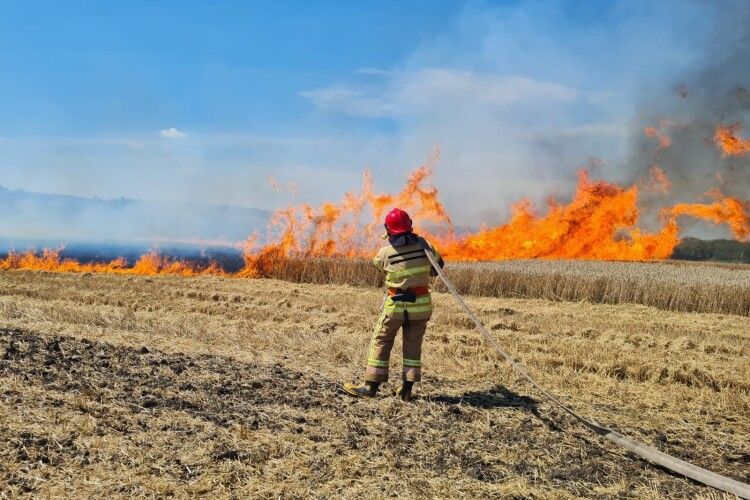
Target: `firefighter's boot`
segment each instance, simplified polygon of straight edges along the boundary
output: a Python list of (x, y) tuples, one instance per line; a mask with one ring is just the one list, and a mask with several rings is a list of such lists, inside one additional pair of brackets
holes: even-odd
[(343, 386), (344, 391), (351, 396), (362, 398), (374, 398), (377, 392), (380, 384), (379, 382), (366, 381), (359, 384), (351, 383), (345, 383)]
[(414, 382), (408, 381), (403, 381), (403, 384), (398, 388), (396, 392), (396, 396), (406, 402), (412, 401), (413, 396), (412, 391), (413, 386)]

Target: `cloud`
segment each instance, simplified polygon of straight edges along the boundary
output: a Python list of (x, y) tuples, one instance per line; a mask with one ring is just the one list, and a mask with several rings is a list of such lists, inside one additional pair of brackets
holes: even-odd
[[(417, 113), (434, 106), (464, 106), (469, 105), (506, 106), (528, 102), (552, 101), (567, 102), (575, 100), (579, 94), (578, 90), (556, 83), (536, 80), (528, 77), (505, 75), (487, 72), (463, 71), (444, 68), (430, 68), (412, 71), (390, 72), (378, 72), (389, 79), (381, 86), (333, 84), (326, 87), (301, 92), (300, 95), (309, 99), (318, 110), (329, 112), (334, 112), (363, 117), (392, 117)], [(363, 73), (363, 67), (358, 72)]]
[(387, 70), (379, 68), (371, 67), (367, 66), (363, 66), (358, 68), (354, 73), (362, 75), (383, 76), (387, 76), (392, 74), (392, 71)]
[(403, 102), (426, 104), (435, 99), (442, 100), (467, 101), (483, 104), (500, 106), (541, 100), (548, 101), (563, 101), (568, 102), (574, 100), (578, 94), (576, 90), (560, 84), (536, 80), (532, 78), (519, 76), (508, 76), (492, 73), (482, 73), (444, 69), (430, 69), (409, 74), (405, 80), (401, 96)]
[(159, 134), (162, 138), (175, 139), (183, 139), (187, 137), (187, 134), (173, 127), (161, 130)]
[[(139, 149), (143, 149), (146, 145), (141, 142), (137, 141), (128, 141), (126, 145), (130, 149), (138, 150)], [(164, 137), (163, 133), (161, 137)], [(164, 132), (163, 130), (162, 133)]]
[(339, 84), (334, 84), (323, 88), (300, 92), (301, 96), (309, 99), (317, 109), (327, 112), (338, 112), (350, 115), (372, 118), (392, 116), (397, 112), (394, 103), (389, 100), (387, 96), (361, 88)]

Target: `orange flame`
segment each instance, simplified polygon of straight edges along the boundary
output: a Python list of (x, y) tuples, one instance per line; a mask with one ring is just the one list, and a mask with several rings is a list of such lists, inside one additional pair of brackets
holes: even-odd
[(674, 221), (670, 221), (656, 234), (644, 234), (634, 227), (638, 220), (637, 196), (638, 192), (635, 186), (625, 189), (603, 181), (590, 181), (587, 171), (580, 171), (578, 186), (573, 200), (567, 205), (561, 205), (552, 200), (549, 204), (547, 214), (541, 217), (535, 215), (530, 202), (522, 201), (514, 206), (514, 214), (509, 222), (498, 227), (486, 229), (446, 245), (442, 249), (447, 258), (455, 260), (498, 260), (519, 258), (574, 259), (605, 259), (628, 260), (661, 259), (669, 257), (678, 242), (678, 227)]
[[(364, 171), (361, 189), (357, 192), (347, 192), (339, 202), (325, 202), (316, 207), (307, 203), (274, 211), (269, 226), (269, 243), (258, 247), (258, 236), (253, 234), (244, 245), (244, 269), (231, 275), (225, 272), (215, 263), (205, 266), (163, 257), (152, 251), (144, 255), (131, 267), (121, 258), (102, 263), (82, 263), (72, 259), (61, 259), (59, 251), (46, 250), (40, 255), (32, 253), (12, 253), (0, 261), (0, 270), (23, 269), (69, 272), (192, 276), (205, 274), (241, 277), (267, 276), (291, 257), (369, 257), (382, 242), (384, 231), (381, 225), (386, 211), (395, 206), (409, 211), (415, 223), (415, 231), (430, 238), (447, 259), (472, 261), (531, 258), (562, 259), (648, 260), (669, 258), (679, 241), (679, 217), (687, 216), (728, 226), (737, 240), (750, 239), (750, 203), (714, 191), (712, 203), (680, 204), (662, 209), (663, 225), (654, 232), (644, 232), (639, 229), (638, 184), (626, 187), (603, 181), (593, 181), (584, 169), (579, 174), (578, 186), (572, 199), (567, 205), (550, 199), (545, 215), (537, 215), (530, 201), (522, 200), (514, 205), (512, 216), (507, 223), (468, 234), (458, 235), (435, 187), (427, 185), (438, 157), (436, 151), (426, 163), (412, 172), (402, 190), (396, 194), (376, 193), (370, 171)], [(653, 164), (649, 180), (640, 184), (643, 189), (669, 192), (670, 182), (663, 170)]]
[(659, 144), (658, 149), (665, 149), (671, 146), (672, 142), (671, 138), (667, 135), (666, 130), (670, 125), (670, 124), (667, 120), (661, 119), (658, 128), (654, 127), (644, 127), (644, 134), (648, 137), (652, 137), (657, 139)]
[[(679, 240), (678, 216), (687, 215), (716, 223), (728, 224), (737, 238), (747, 238), (747, 233), (739, 230), (748, 218), (737, 207), (738, 200), (726, 198), (716, 202), (725, 208), (718, 210), (711, 205), (682, 205), (664, 211), (665, 221), (661, 229), (653, 233), (643, 233), (637, 226), (639, 215), (637, 186), (626, 188), (602, 181), (591, 181), (586, 171), (580, 171), (578, 187), (572, 201), (567, 206), (550, 199), (547, 214), (537, 217), (529, 200), (522, 200), (513, 207), (513, 215), (508, 223), (464, 236), (457, 236), (434, 187), (426, 188), (423, 184), (432, 172), (432, 161), (411, 173), (405, 189), (399, 195), (373, 194), (371, 177), (366, 171), (361, 194), (348, 193), (340, 203), (325, 203), (316, 209), (308, 205), (284, 209), (275, 214), (274, 226), (283, 228), (275, 242), (246, 254), (246, 276), (263, 275), (267, 270), (290, 256), (370, 256), (381, 241), (376, 234), (386, 209), (396, 205), (412, 211), (415, 221), (423, 224), (417, 231), (431, 238), (449, 260), (498, 260), (519, 258), (644, 260), (669, 258)], [(650, 184), (663, 191), (669, 191), (670, 182), (666, 174), (655, 164), (651, 170)], [(370, 223), (365, 225), (355, 223), (365, 212), (369, 208)]]
[(293, 255), (300, 256), (335, 256), (366, 257), (382, 238), (384, 231), (381, 224), (386, 212), (395, 206), (408, 210), (415, 221), (415, 229), (419, 231), (430, 225), (441, 225), (452, 232), (452, 223), (443, 205), (439, 202), (437, 188), (424, 186), (424, 181), (431, 175), (438, 156), (436, 151), (426, 163), (410, 174), (404, 187), (398, 194), (374, 193), (371, 172), (364, 171), (361, 192), (347, 192), (339, 203), (326, 202), (317, 207), (306, 204), (290, 207), (276, 211), (271, 218), (270, 228), (276, 241), (258, 250), (254, 248), (258, 237), (253, 237), (248, 243), (249, 249), (246, 253), (246, 275), (254, 275), (256, 266), (264, 268), (274, 261)]
[(739, 240), (745, 240), (750, 238), (750, 201), (744, 203), (736, 197), (725, 197), (719, 193), (713, 193), (716, 200), (713, 204), (678, 204), (666, 210), (673, 217), (677, 217), (682, 215), (686, 215), (705, 220), (710, 221), (716, 224), (727, 224), (731, 230), (734, 237)]
[(646, 191), (659, 192), (666, 194), (671, 190), (671, 182), (665, 173), (658, 165), (654, 164), (649, 169), (649, 179), (645, 182), (644, 188)]
[(11, 253), (4, 258), (0, 259), (0, 270), (24, 269), (55, 272), (98, 273), (115, 274), (192, 276), (201, 275), (227, 275), (218, 264), (212, 262), (209, 266), (201, 268), (190, 262), (176, 260), (161, 256), (152, 251), (142, 255), (133, 266), (129, 266), (126, 260), (121, 257), (108, 262), (102, 262), (82, 263), (74, 259), (64, 259), (60, 257), (60, 250), (44, 249), (40, 256), (31, 251), (20, 253)]
[(741, 139), (736, 134), (742, 130), (742, 125), (738, 123), (726, 126), (717, 126), (713, 139), (722, 152), (722, 157), (737, 156), (746, 154), (750, 152), (750, 139)]

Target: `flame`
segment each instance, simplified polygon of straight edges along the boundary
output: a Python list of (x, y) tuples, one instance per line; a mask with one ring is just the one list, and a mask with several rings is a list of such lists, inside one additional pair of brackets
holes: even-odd
[(381, 224), (386, 212), (396, 205), (409, 212), (415, 222), (415, 230), (425, 233), (430, 225), (441, 225), (449, 232), (454, 231), (451, 220), (439, 199), (437, 189), (423, 184), (432, 174), (439, 155), (437, 151), (425, 163), (410, 174), (403, 189), (398, 194), (378, 193), (374, 191), (372, 176), (368, 170), (364, 172), (360, 191), (346, 193), (340, 202), (326, 202), (317, 207), (306, 204), (290, 207), (276, 211), (271, 217), (270, 228), (275, 241), (259, 249), (256, 249), (257, 235), (248, 241), (245, 256), (246, 265), (243, 274), (249, 276), (263, 274), (263, 270), (277, 262), (293, 255), (302, 257), (327, 256), (367, 257), (383, 238), (384, 230)]
[(714, 191), (711, 195), (717, 200), (713, 203), (709, 204), (678, 204), (665, 211), (674, 218), (683, 215), (690, 216), (712, 222), (716, 224), (727, 224), (731, 230), (734, 237), (739, 240), (747, 240), (750, 236), (750, 201), (744, 202), (735, 197), (725, 197), (719, 192)]
[(39, 255), (31, 251), (20, 253), (12, 252), (4, 258), (0, 259), (0, 270), (9, 270), (18, 269), (57, 272), (120, 274), (149, 275), (176, 275), (180, 276), (215, 275), (227, 275), (217, 263), (213, 262), (202, 268), (193, 263), (168, 258), (151, 251), (143, 255), (130, 267), (124, 258), (120, 257), (108, 262), (103, 262), (82, 263), (74, 259), (62, 259), (59, 250), (46, 249)]
[[(651, 165), (648, 179), (628, 187), (600, 180), (592, 180), (586, 170), (580, 170), (576, 190), (570, 202), (562, 203), (550, 198), (545, 214), (539, 214), (529, 200), (521, 200), (512, 206), (512, 215), (506, 223), (467, 234), (457, 234), (451, 218), (439, 198), (438, 189), (428, 184), (440, 154), (436, 150), (422, 166), (410, 173), (402, 190), (395, 194), (376, 192), (371, 172), (364, 171), (360, 189), (345, 194), (339, 202), (328, 201), (317, 206), (302, 204), (277, 210), (270, 219), (268, 243), (259, 246), (260, 236), (252, 235), (243, 245), (245, 267), (235, 274), (226, 273), (216, 262), (205, 266), (162, 256), (151, 250), (131, 266), (123, 258), (101, 263), (87, 263), (61, 258), (60, 251), (13, 253), (0, 260), (0, 270), (27, 269), (48, 271), (181, 276), (212, 275), (240, 277), (260, 277), (269, 275), (293, 257), (369, 257), (382, 243), (384, 230), (381, 224), (386, 212), (396, 206), (410, 212), (415, 224), (415, 231), (429, 238), (448, 260), (561, 259), (649, 260), (669, 258), (679, 241), (680, 227), (677, 220), (686, 216), (728, 226), (736, 240), (750, 239), (750, 202), (723, 195), (719, 190), (711, 191), (711, 203), (682, 203), (661, 209), (661, 226), (651, 233), (639, 229), (639, 189), (668, 193), (672, 184), (659, 165)], [(734, 151), (750, 146), (733, 136), (739, 125), (717, 128), (717, 144), (724, 145), (728, 133), (733, 139)], [(662, 120), (659, 128), (645, 134), (659, 138), (660, 146), (669, 142), (664, 130), (669, 124)]]
[(635, 186), (625, 189), (607, 182), (590, 180), (587, 171), (581, 170), (578, 185), (573, 201), (564, 206), (551, 199), (545, 216), (536, 216), (529, 200), (515, 204), (513, 215), (508, 223), (481, 231), (445, 245), (442, 250), (446, 257), (455, 260), (497, 260), (523, 258), (569, 259), (605, 259), (628, 260), (663, 259), (669, 257), (678, 242), (678, 228), (674, 220), (668, 221), (661, 230), (654, 234), (643, 233), (634, 227), (638, 220), (638, 190)]
[(649, 177), (644, 186), (644, 190), (666, 194), (671, 190), (671, 182), (666, 174), (658, 165), (654, 164), (649, 169)]
[[(429, 237), (447, 259), (471, 261), (529, 258), (563, 259), (653, 260), (669, 258), (679, 241), (678, 216), (690, 216), (718, 224), (728, 224), (738, 239), (747, 238), (747, 231), (740, 230), (747, 221), (747, 213), (740, 210), (741, 202), (733, 198), (720, 198), (713, 204), (678, 205), (664, 210), (662, 227), (653, 233), (642, 232), (637, 226), (639, 214), (637, 185), (625, 188), (605, 181), (591, 181), (586, 170), (580, 172), (576, 193), (568, 204), (561, 204), (554, 200), (549, 201), (547, 213), (541, 216), (537, 215), (530, 201), (523, 200), (514, 205), (512, 217), (507, 223), (466, 235), (457, 235), (435, 188), (423, 185), (432, 173), (435, 157), (410, 175), (405, 187), (398, 195), (374, 194), (370, 172), (364, 173), (362, 190), (358, 193), (347, 193), (340, 203), (327, 202), (316, 208), (306, 205), (276, 211), (272, 226), (278, 230), (275, 242), (257, 249), (251, 241), (246, 255), (245, 276), (261, 276), (290, 257), (338, 256), (369, 257), (381, 242), (380, 224), (387, 209), (397, 205), (412, 212), (419, 233)], [(671, 183), (663, 170), (654, 164), (647, 185), (664, 192), (669, 191)], [(362, 225), (356, 222), (363, 216), (369, 216), (371, 223)]]
[(671, 138), (667, 135), (666, 130), (671, 124), (667, 120), (659, 119), (659, 128), (653, 127), (644, 127), (644, 134), (648, 137), (652, 137), (658, 139), (658, 149), (665, 149), (671, 146), (672, 142)]
[[(426, 163), (410, 174), (404, 188), (397, 194), (375, 193), (371, 174), (365, 170), (361, 191), (347, 193), (340, 202), (326, 202), (317, 207), (305, 204), (276, 211), (272, 216), (271, 229), (276, 236), (271, 243), (258, 247), (256, 234), (245, 243), (245, 267), (235, 274), (225, 273), (216, 262), (204, 267), (148, 252), (130, 267), (123, 257), (102, 263), (86, 263), (60, 258), (60, 250), (45, 250), (40, 256), (32, 252), (12, 253), (0, 261), (0, 270), (23, 269), (62, 272), (81, 272), (148, 275), (265, 277), (292, 257), (369, 257), (382, 242), (383, 232), (380, 222), (390, 207), (399, 206), (411, 212), (415, 222), (415, 230), (431, 239), (446, 259), (470, 261), (537, 258), (555, 259), (648, 260), (669, 258), (679, 241), (678, 217), (687, 216), (729, 226), (735, 238), (742, 240), (750, 238), (750, 203), (714, 191), (710, 193), (714, 201), (707, 204), (678, 204), (662, 210), (663, 226), (653, 233), (639, 230), (638, 186), (623, 187), (604, 181), (591, 180), (586, 170), (580, 170), (577, 188), (572, 200), (567, 205), (550, 198), (545, 215), (537, 215), (531, 201), (522, 200), (514, 205), (512, 216), (507, 223), (464, 235), (456, 235), (451, 219), (439, 199), (437, 188), (424, 186), (432, 173), (436, 155)], [(654, 166), (651, 171), (652, 180), (667, 188), (670, 182), (663, 171)]]
[(715, 132), (713, 139), (716, 144), (722, 152), (722, 157), (737, 156), (746, 154), (750, 152), (750, 139), (740, 139), (737, 135), (742, 129), (742, 125), (738, 123), (726, 126), (717, 126)]

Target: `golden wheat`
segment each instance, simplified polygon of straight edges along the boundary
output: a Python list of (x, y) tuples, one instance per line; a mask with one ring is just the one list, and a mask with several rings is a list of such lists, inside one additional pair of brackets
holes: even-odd
[[(480, 296), (532, 298), (612, 304), (630, 303), (646, 305), (672, 311), (725, 313), (750, 316), (750, 266), (738, 265), (693, 264), (669, 262), (611, 262), (575, 260), (567, 261), (514, 260), (488, 263), (448, 263), (445, 271), (461, 293)], [(347, 284), (355, 286), (381, 286), (383, 282), (381, 274), (365, 260), (315, 258), (317, 259), (292, 259), (271, 270), (267, 277), (296, 282), (322, 284)], [(435, 282), (436, 290), (445, 291), (441, 283)]]

